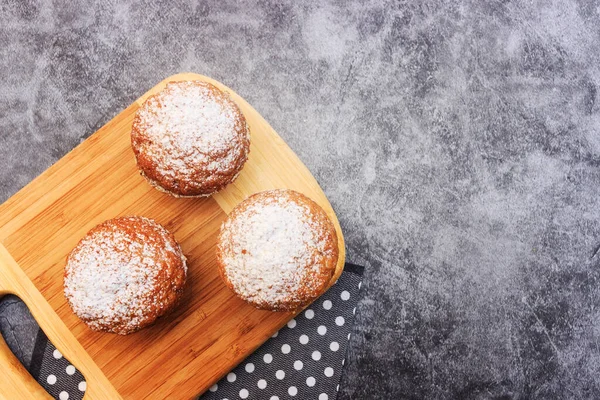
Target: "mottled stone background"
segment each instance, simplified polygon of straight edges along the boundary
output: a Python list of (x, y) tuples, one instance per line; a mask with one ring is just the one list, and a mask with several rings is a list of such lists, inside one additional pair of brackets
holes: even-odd
[[(182, 71), (195, 71), (219, 79), (247, 99), (287, 141), (318, 179), (338, 214), (345, 233), (349, 261), (367, 266), (350, 353), (340, 388), (343, 399), (600, 399), (600, 254), (600, 108), (597, 100), (600, 81), (600, 2), (579, 0), (482, 2), (478, 0), (374, 2), (359, 1), (299, 2), (174, 1), (130, 2), (40, 1), (0, 0), (0, 201), (9, 197), (164, 77)], [(8, 337), (30, 325), (17, 310), (19, 304), (10, 299), (0, 305), (0, 325)]]

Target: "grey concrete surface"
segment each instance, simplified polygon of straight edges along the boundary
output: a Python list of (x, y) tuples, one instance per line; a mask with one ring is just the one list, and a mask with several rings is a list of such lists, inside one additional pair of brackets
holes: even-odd
[[(248, 100), (294, 149), (320, 182), (339, 216), (347, 241), (348, 260), (367, 266), (350, 352), (340, 389), (342, 399), (600, 399), (600, 253), (600, 107), (596, 96), (600, 82), (600, 3), (582, 0), (484, 2), (476, 0), (375, 2), (334, 0), (325, 2), (156, 1), (152, 2), (0, 1), (0, 200), (5, 200), (165, 76), (182, 71), (200, 72), (222, 81)], [(19, 319), (6, 307), (12, 321)]]

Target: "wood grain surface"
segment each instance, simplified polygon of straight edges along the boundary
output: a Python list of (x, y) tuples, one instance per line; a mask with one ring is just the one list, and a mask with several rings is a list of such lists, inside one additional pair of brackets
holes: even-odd
[[(335, 224), (339, 240), (340, 256), (333, 283), (342, 272), (345, 256), (343, 236), (334, 212), (315, 179), (286, 144), (259, 114), (237, 94), (218, 82), (197, 74), (186, 73), (169, 77), (148, 92), (0, 207), (0, 280), (0, 293), (14, 293), (23, 299), (52, 342), (84, 375), (88, 383), (87, 399), (103, 399), (121, 396), (128, 399), (157, 398), (190, 398), (203, 392), (251, 353), (295, 314), (258, 311), (235, 297), (219, 279), (215, 263), (216, 236), (221, 223), (231, 209), (246, 197), (258, 191), (275, 188), (291, 188), (304, 193), (322, 206)], [(62, 292), (63, 274), (66, 255), (89, 229), (107, 219), (125, 215), (141, 215), (155, 219), (174, 233), (188, 259), (189, 281), (183, 301), (176, 311), (153, 326), (128, 336), (93, 332), (77, 319), (68, 306)], [(177, 199), (154, 190), (138, 173), (129, 138), (133, 116), (143, 101), (170, 81), (190, 79), (208, 81), (229, 92), (245, 114), (251, 130), (251, 149), (249, 159), (238, 179), (221, 192), (209, 198), (197, 199)], [(0, 381), (0, 394), (7, 397), (17, 388), (41, 389), (23, 370), (12, 368), (14, 379)], [(0, 362), (4, 369), (13, 360), (4, 343), (0, 343)]]

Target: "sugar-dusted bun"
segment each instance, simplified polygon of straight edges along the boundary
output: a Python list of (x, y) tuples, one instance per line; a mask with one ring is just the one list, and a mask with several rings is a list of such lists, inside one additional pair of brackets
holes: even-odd
[(141, 173), (156, 188), (177, 197), (207, 196), (220, 190), (235, 180), (247, 159), (250, 145), (250, 133), (244, 116), (237, 105), (230, 96), (213, 85), (202, 81), (182, 81), (168, 83), (164, 90), (148, 98), (136, 113), (131, 132), (132, 147)]
[(65, 296), (73, 312), (93, 330), (125, 335), (134, 332), (151, 324), (174, 308), (182, 296), (187, 274), (186, 259), (172, 234), (153, 220), (141, 217), (121, 217), (104, 222), (89, 231), (68, 256), (64, 276), (64, 290)]
[(304, 307), (321, 295), (327, 288), (335, 272), (339, 252), (335, 228), (323, 209), (312, 200), (300, 193), (290, 190), (271, 190), (252, 195), (235, 207), (222, 225), (217, 246), (217, 261), (220, 274), (225, 283), (237, 296), (258, 308), (276, 311), (292, 311)]

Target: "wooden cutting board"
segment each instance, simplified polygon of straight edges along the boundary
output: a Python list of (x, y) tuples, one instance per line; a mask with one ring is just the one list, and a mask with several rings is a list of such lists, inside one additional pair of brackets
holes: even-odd
[[(333, 283), (341, 274), (345, 259), (344, 240), (336, 215), (319, 185), (299, 159), (262, 117), (243, 99), (224, 85), (201, 75), (185, 73), (169, 77), (149, 91), (0, 207), (0, 294), (13, 293), (22, 298), (52, 342), (85, 376), (87, 383), (86, 399), (142, 399), (191, 398), (203, 392), (255, 350), (295, 314), (258, 311), (235, 297), (220, 280), (215, 263), (216, 237), (221, 223), (232, 208), (249, 195), (266, 189), (289, 188), (302, 192), (322, 206), (335, 224), (339, 240), (340, 254)], [(127, 336), (93, 332), (74, 316), (63, 295), (63, 271), (67, 254), (88, 230), (104, 220), (122, 215), (139, 215), (153, 218), (173, 232), (188, 259), (189, 271), (188, 286), (182, 302), (175, 312), (151, 327)], [(160, 90), (170, 81), (192, 79), (207, 81), (230, 93), (245, 115), (251, 130), (251, 149), (248, 161), (237, 180), (220, 193), (204, 199), (177, 199), (159, 192), (146, 183), (137, 171), (129, 137), (134, 114), (148, 96)], [(8, 398), (31, 398), (45, 392), (19, 364), (0, 339), (0, 366), (7, 375), (0, 380), (0, 394)]]

